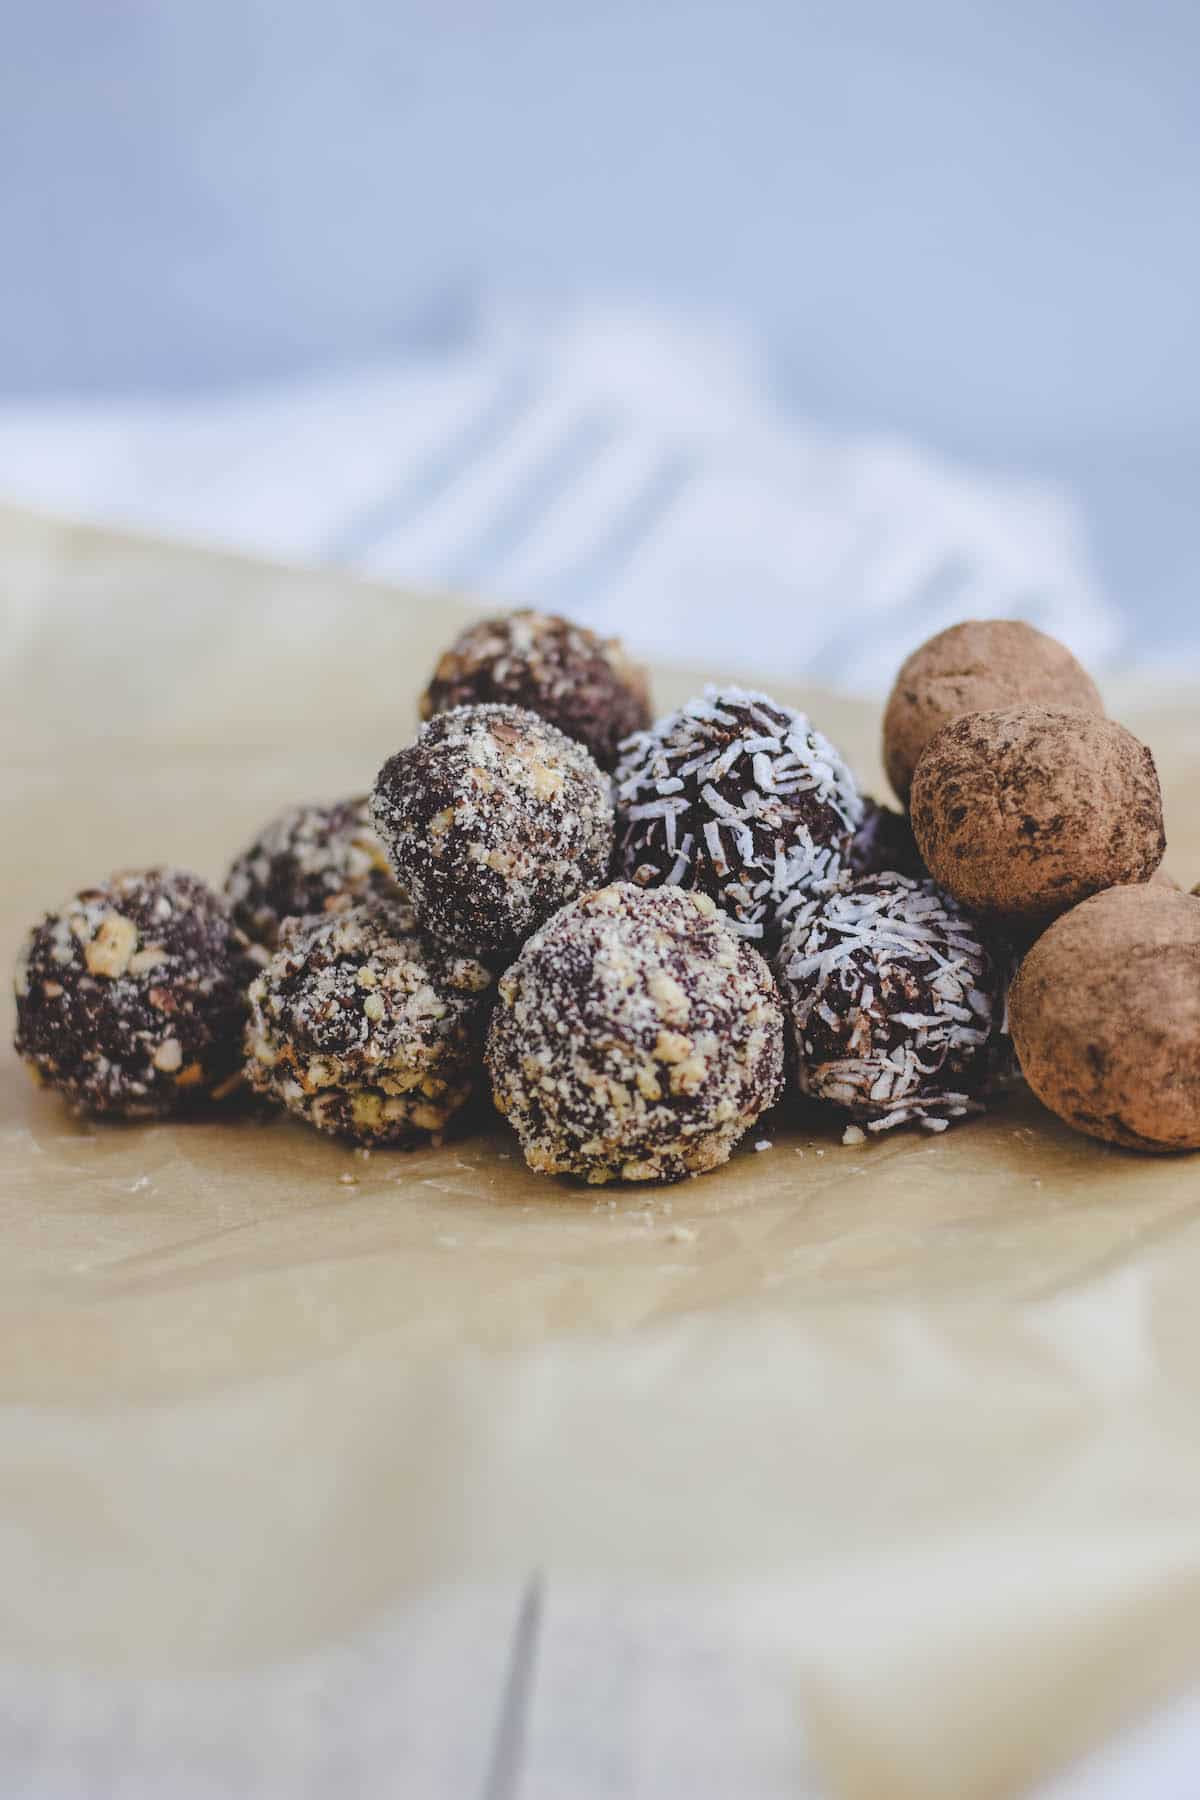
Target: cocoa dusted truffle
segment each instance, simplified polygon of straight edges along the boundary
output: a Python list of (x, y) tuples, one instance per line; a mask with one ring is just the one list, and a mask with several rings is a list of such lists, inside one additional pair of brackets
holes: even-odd
[(855, 877), (885, 873), (898, 873), (918, 880), (926, 877), (928, 873), (912, 832), (911, 822), (907, 816), (877, 802), (872, 798), (864, 796), (862, 818), (851, 844), (848, 859), (848, 871)]
[(699, 889), (718, 901), (744, 937), (772, 942), (792, 909), (815, 883), (835, 877), (845, 864), (863, 808), (854, 780), (839, 754), (803, 715), (760, 694), (735, 687), (708, 687), (703, 695), (626, 742), (616, 773), (618, 800), (618, 872), (642, 887), (677, 886)]
[(1132, 1149), (1160, 1152), (1200, 1149), (1200, 900), (1164, 886), (1118, 886), (1089, 899), (1054, 922), (1024, 958), (1010, 997), (1010, 1024), (1022, 1071), (1037, 1097), (1075, 1130)]
[(247, 1030), (247, 1070), (252, 1086), (319, 1130), (369, 1144), (409, 1144), (438, 1137), (472, 1090), (492, 977), (478, 961), (437, 946), (417, 929), (410, 909), (374, 898), (328, 916), (292, 921), (281, 947), (250, 988), (251, 1019)]
[(516, 1130), (530, 1168), (544, 1173), (580, 1175), (589, 1182), (676, 1180), (726, 1162), (737, 1141), (779, 1094), (783, 1070), (784, 1022), (777, 992), (764, 959), (742, 941), (709, 896), (670, 888), (651, 892), (620, 882), (587, 896), (559, 913), (533, 937), (503, 979), (485, 1051), (496, 1105)]
[(521, 610), (485, 619), (464, 631), (441, 658), (420, 704), (422, 720), (466, 704), (501, 703), (516, 705), (538, 714), (587, 747), (601, 768), (612, 770), (621, 739), (650, 723), (648, 683), (645, 670), (628, 659), (618, 639), (606, 639), (559, 616)]
[(1151, 752), (1120, 724), (1093, 715), (1028, 706), (967, 715), (943, 728), (928, 744), (916, 769), (911, 796), (911, 816), (917, 843), (934, 878), (970, 909), (1023, 931), (1037, 928), (1093, 893), (1117, 884), (1148, 881), (1162, 861), (1165, 843), (1159, 782)]
[(915, 1122), (933, 1133), (982, 1108), (982, 1099), (997, 1060), (1010, 958), (1000, 946), (986, 942), (973, 922), (933, 882), (884, 873), (855, 880), (846, 878), (803, 903), (793, 918), (778, 961), (780, 983), (792, 1026), (799, 1091), (840, 1107), (875, 1134)]
[(246, 985), (252, 974), (247, 940), (232, 922), (226, 903), (195, 876), (169, 867), (122, 873), (77, 894), (33, 929), (21, 949), (16, 970), (17, 1021), (16, 1048), (40, 1080), (61, 1093), (78, 1111), (102, 1116), (144, 1118), (166, 1116), (229, 1091), (238, 1084)]
[(898, 797), (907, 803), (914, 769), (926, 744), (942, 726), (969, 712), (998, 710), (1022, 704), (1036, 704), (1058, 709), (1077, 709), (1102, 717), (1105, 709), (1095, 684), (1070, 651), (1054, 638), (1019, 620), (965, 621), (939, 633), (913, 652), (902, 666), (886, 706), (883, 729), (883, 754), (888, 777)]
[(232, 864), (224, 886), (236, 922), (253, 942), (275, 949), (283, 919), (325, 913), (371, 895), (399, 900), (400, 891), (370, 821), (369, 800), (364, 796), (329, 804), (296, 805), (276, 815)]
[(371, 800), (373, 821), (423, 926), (444, 941), (474, 953), (511, 954), (552, 912), (607, 877), (613, 849), (613, 810), (609, 782), (583, 746), (531, 712), (513, 706), (481, 705), (439, 715), (422, 728), (414, 744), (391, 758), (380, 772)]

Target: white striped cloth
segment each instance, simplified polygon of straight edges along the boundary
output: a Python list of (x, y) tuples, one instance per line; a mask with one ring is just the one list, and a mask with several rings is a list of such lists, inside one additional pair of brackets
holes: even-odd
[(492, 306), (466, 328), (377, 366), (203, 398), (0, 406), (0, 497), (300, 561), (337, 561), (416, 586), (468, 590), (497, 602), (541, 605), (623, 634), (642, 652), (697, 661), (730, 674), (770, 667), (876, 692), (919, 638), (962, 616), (1020, 615), (1061, 637), (1100, 667), (1122, 639), (1120, 616), (1099, 590), (1073, 501), (1048, 485), (969, 472), (892, 437), (834, 437), (777, 410), (756, 348), (732, 326), (634, 305), (580, 304), (572, 307)]

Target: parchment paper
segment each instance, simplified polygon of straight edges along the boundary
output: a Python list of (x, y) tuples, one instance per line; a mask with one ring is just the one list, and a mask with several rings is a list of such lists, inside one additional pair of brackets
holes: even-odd
[[(852, 1797), (1013, 1794), (1200, 1670), (1200, 1162), (1138, 1158), (1073, 1137), (1023, 1096), (938, 1140), (907, 1134), (853, 1150), (813, 1117), (772, 1120), (725, 1170), (678, 1188), (595, 1194), (533, 1178), (484, 1111), (442, 1151), (361, 1156), (288, 1122), (118, 1128), (80, 1124), (32, 1086), (6, 1047), (0, 1067), (0, 1656), (28, 1664), (226, 1670), (310, 1647), (375, 1619), (406, 1586), (446, 1576), (487, 1579), (539, 1565), (603, 1579), (689, 1577), (757, 1583), (796, 1662), (798, 1699), (834, 1792)], [(213, 878), (279, 804), (362, 789), (411, 729), (414, 699), (438, 645), (473, 608), (0, 513), (4, 873), (0, 922), (4, 966), (37, 911), (114, 866), (170, 858)], [(1200, 876), (1195, 705), (1117, 693), (1113, 707), (1154, 744), (1167, 787), (1170, 865), (1188, 886)], [(878, 782), (875, 708), (791, 692), (845, 748), (867, 784)], [(695, 682), (678, 673), (657, 683), (665, 704)]]

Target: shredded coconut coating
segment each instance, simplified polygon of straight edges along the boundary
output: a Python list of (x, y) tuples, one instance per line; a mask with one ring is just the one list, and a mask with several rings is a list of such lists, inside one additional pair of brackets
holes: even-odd
[(368, 797), (362, 796), (327, 804), (304, 804), (291, 807), (273, 818), (254, 841), (232, 864), (224, 885), (236, 922), (252, 941), (273, 950), (278, 944), (283, 920), (329, 912), (371, 895), (398, 901), (401, 893), (371, 823)]
[(975, 923), (933, 883), (885, 873), (856, 880), (846, 877), (805, 901), (795, 914), (779, 955), (780, 983), (792, 1023), (799, 1091), (839, 1106), (875, 1134), (913, 1122), (937, 1133), (954, 1120), (979, 1111), (1000, 1051), (1009, 958), (1000, 946), (984, 942)]
[(276, 955), (250, 987), (250, 1018), (246, 1033), (247, 1073), (254, 1087), (318, 1129), (361, 1142), (403, 1144), (437, 1138), (472, 1090), (493, 976), (478, 962), (435, 945), (415, 928), (409, 911), (374, 898), (328, 917), (292, 922)]
[(583, 898), (559, 913), (533, 937), (502, 979), (485, 1052), (496, 1105), (514, 1127), (532, 1170), (580, 1176), (589, 1182), (677, 1180), (724, 1164), (739, 1139), (779, 1096), (784, 1060), (784, 1015), (768, 965), (737, 933), (708, 896), (675, 888), (650, 891), (619, 882)]
[(371, 799), (374, 823), (423, 926), (443, 941), (478, 955), (511, 955), (552, 912), (607, 878), (613, 852), (614, 822), (610, 783), (584, 747), (529, 711), (510, 706), (480, 705), (439, 715), (422, 728), (414, 744), (391, 758), (380, 773)]
[(486, 619), (467, 629), (442, 656), (420, 705), (422, 719), (468, 704), (497, 703), (518, 705), (550, 721), (569, 736), (585, 744), (601, 768), (612, 770), (621, 740), (651, 722), (647, 673), (627, 657), (618, 639), (606, 639), (559, 616), (520, 610)]
[(121, 872), (71, 898), (30, 932), (19, 955), (16, 972), (17, 1021), (16, 1048), (39, 1080), (60, 1092), (78, 1111), (100, 1116), (147, 1118), (167, 1116), (232, 1091), (238, 1085), (246, 987), (253, 973), (248, 942), (232, 921), (225, 901), (194, 875), (168, 868)]
[(618, 801), (618, 873), (644, 887), (665, 885), (697, 888), (718, 901), (744, 937), (773, 944), (792, 910), (817, 883), (835, 878), (841, 871), (863, 808), (853, 778), (839, 754), (803, 715), (760, 694), (733, 687), (708, 687), (704, 695), (625, 742), (616, 773)]

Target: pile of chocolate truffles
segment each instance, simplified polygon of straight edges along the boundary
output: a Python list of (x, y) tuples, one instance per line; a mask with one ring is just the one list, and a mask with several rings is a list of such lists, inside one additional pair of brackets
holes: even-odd
[(1165, 879), (1161, 793), (1151, 751), (1106, 715), (1095, 685), (1066, 648), (1022, 622), (966, 622), (938, 634), (904, 663), (886, 708), (882, 749), (901, 812), (861, 794), (842, 756), (805, 715), (763, 694), (719, 685), (653, 722), (646, 677), (617, 645), (563, 619), (525, 611), (483, 621), (445, 651), (423, 696), (417, 737), (385, 762), (369, 795), (284, 811), (233, 862), (222, 894), (172, 868), (122, 873), (76, 895), (32, 930), (17, 963), (17, 1049), (37, 1077), (92, 1116), (161, 1117), (210, 1108), (249, 1090), (318, 1129), (364, 1145), (437, 1142), (484, 1082), (534, 1170), (591, 1181), (673, 1181), (717, 1166), (784, 1092), (840, 1113), (850, 1142), (908, 1126), (941, 1133), (1022, 1074), (1044, 1105), (1081, 1132), (1136, 1150), (1200, 1148), (1200, 902)]

